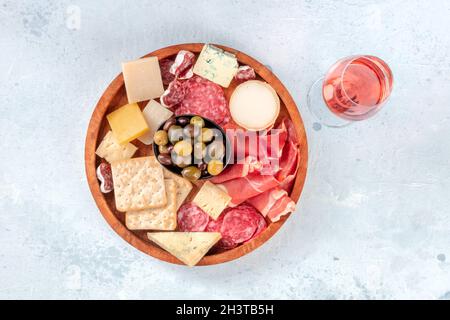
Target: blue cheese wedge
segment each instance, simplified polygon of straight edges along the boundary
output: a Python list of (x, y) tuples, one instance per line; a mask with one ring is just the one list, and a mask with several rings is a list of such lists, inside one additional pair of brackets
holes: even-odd
[(202, 258), (221, 238), (221, 234), (217, 232), (157, 232), (153, 233), (148, 233), (147, 235), (149, 239), (174, 256), (184, 263), (189, 266), (195, 266)]
[(223, 87), (227, 88), (230, 84), (238, 70), (239, 66), (235, 55), (207, 43), (203, 48), (198, 58), (193, 70), (194, 73), (215, 83)]
[(203, 185), (192, 201), (199, 207), (214, 219), (217, 220), (217, 219), (230, 202), (232, 198), (227, 193), (217, 186), (207, 180)]

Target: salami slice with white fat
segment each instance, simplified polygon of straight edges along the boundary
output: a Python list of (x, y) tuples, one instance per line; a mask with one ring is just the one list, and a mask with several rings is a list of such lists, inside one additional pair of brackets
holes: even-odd
[(235, 76), (234, 77), (238, 82), (242, 82), (250, 80), (256, 79), (256, 75), (254, 69), (251, 67), (246, 65), (238, 68), (238, 70)]
[(175, 75), (173, 75), (170, 71), (171, 68), (174, 63), (174, 60), (170, 59), (164, 59), (160, 61), (159, 62), (161, 73), (162, 80), (164, 85), (168, 85), (175, 79)]
[(186, 203), (179, 208), (178, 213), (178, 227), (179, 231), (186, 232), (203, 232), (207, 227), (208, 223), (210, 219), (208, 214), (204, 212), (201, 208), (192, 203)]
[(224, 216), (222, 225), (221, 230), (222, 238), (231, 240), (233, 243), (238, 244), (242, 243), (250, 239), (255, 233), (258, 227), (258, 226), (252, 211), (256, 209), (246, 204), (243, 204), (236, 207), (228, 209)]
[(168, 87), (160, 98), (160, 101), (163, 106), (168, 108), (172, 108), (179, 104), (184, 98), (186, 93), (186, 91), (183, 83), (176, 79), (170, 83)]
[(255, 232), (250, 239), (246, 241), (246, 242), (250, 241), (256, 237), (260, 234), (266, 229), (267, 225), (267, 223), (263, 215), (258, 212), (255, 208), (249, 205), (246, 206), (250, 208), (247, 212), (247, 214), (251, 216), (254, 221), (255, 221), (257, 226)]
[(184, 50), (180, 50), (177, 55), (173, 64), (170, 69), (170, 73), (179, 79), (190, 79), (193, 75), (193, 68), (195, 61), (195, 56), (192, 52)]
[(184, 80), (185, 94), (184, 98), (175, 112), (176, 115), (189, 114), (195, 114), (209, 119), (221, 125), (225, 124), (230, 120), (230, 115), (227, 101), (223, 89), (218, 85), (208, 80), (198, 76), (193, 76), (193, 77), (185, 81)]
[(102, 193), (108, 193), (112, 191), (114, 189), (112, 176), (111, 165), (108, 163), (101, 163), (98, 167), (96, 171), (97, 177), (100, 182), (100, 188)]

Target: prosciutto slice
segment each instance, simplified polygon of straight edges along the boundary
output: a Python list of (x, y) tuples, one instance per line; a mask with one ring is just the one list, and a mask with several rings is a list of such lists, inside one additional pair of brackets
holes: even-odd
[(247, 200), (247, 203), (251, 204), (254, 207), (262, 214), (266, 217), (266, 216), (273, 222), (279, 221), (280, 217), (291, 212), (295, 211), (295, 202), (290, 199), (286, 191), (278, 187), (276, 187), (261, 194)]
[(250, 173), (260, 170), (261, 164), (253, 157), (249, 156), (244, 159), (239, 161), (235, 164), (233, 164), (222, 173), (219, 175), (212, 178), (211, 181), (214, 183), (222, 183), (234, 179), (247, 176)]
[(251, 173), (244, 177), (239, 178), (226, 181), (217, 186), (224, 188), (229, 195), (232, 199), (229, 205), (234, 206), (238, 205), (248, 199), (264, 192), (278, 186), (279, 182), (274, 176), (270, 175), (262, 175), (258, 173)]
[(276, 174), (276, 178), (280, 183), (280, 187), (288, 192), (290, 192), (296, 176), (297, 172), (297, 167), (299, 159), (299, 154), (298, 149), (295, 143), (291, 139), (289, 141), (283, 150), (283, 154), (280, 160), (280, 164), (281, 170)]

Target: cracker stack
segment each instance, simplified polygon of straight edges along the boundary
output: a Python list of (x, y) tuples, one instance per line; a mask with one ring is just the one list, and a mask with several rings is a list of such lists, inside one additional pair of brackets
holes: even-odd
[(190, 182), (183, 178), (171, 173), (163, 168), (157, 161), (154, 156), (115, 161), (111, 165), (115, 194), (116, 209), (122, 212), (126, 212), (125, 221), (127, 228), (131, 230), (175, 230), (177, 226), (177, 211), (193, 187)]

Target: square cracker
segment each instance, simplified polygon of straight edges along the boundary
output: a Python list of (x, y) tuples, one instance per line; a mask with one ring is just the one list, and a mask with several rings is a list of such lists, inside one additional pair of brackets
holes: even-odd
[(99, 157), (104, 158), (107, 162), (111, 163), (112, 162), (131, 158), (137, 150), (138, 148), (131, 143), (127, 143), (123, 145), (120, 145), (115, 138), (111, 130), (105, 135), (105, 136), (98, 147), (96, 153)]
[(136, 211), (131, 211), (126, 213), (125, 220), (127, 228), (131, 230), (169, 230), (167, 231), (175, 230), (177, 226), (177, 192), (176, 183), (172, 180), (167, 179), (165, 182), (165, 188), (167, 196), (167, 205), (160, 208), (155, 208)]
[(155, 157), (151, 156), (113, 162), (111, 165), (113, 179), (116, 208), (122, 212), (133, 211), (151, 208), (162, 207), (167, 204), (167, 199), (164, 182), (163, 171), (162, 167), (157, 161)]
[(173, 173), (166, 169), (164, 169), (164, 178), (167, 179), (172, 179), (176, 184), (176, 205), (177, 211), (179, 208), (183, 203), (186, 198), (189, 194), (193, 187), (191, 182), (184, 178)]

